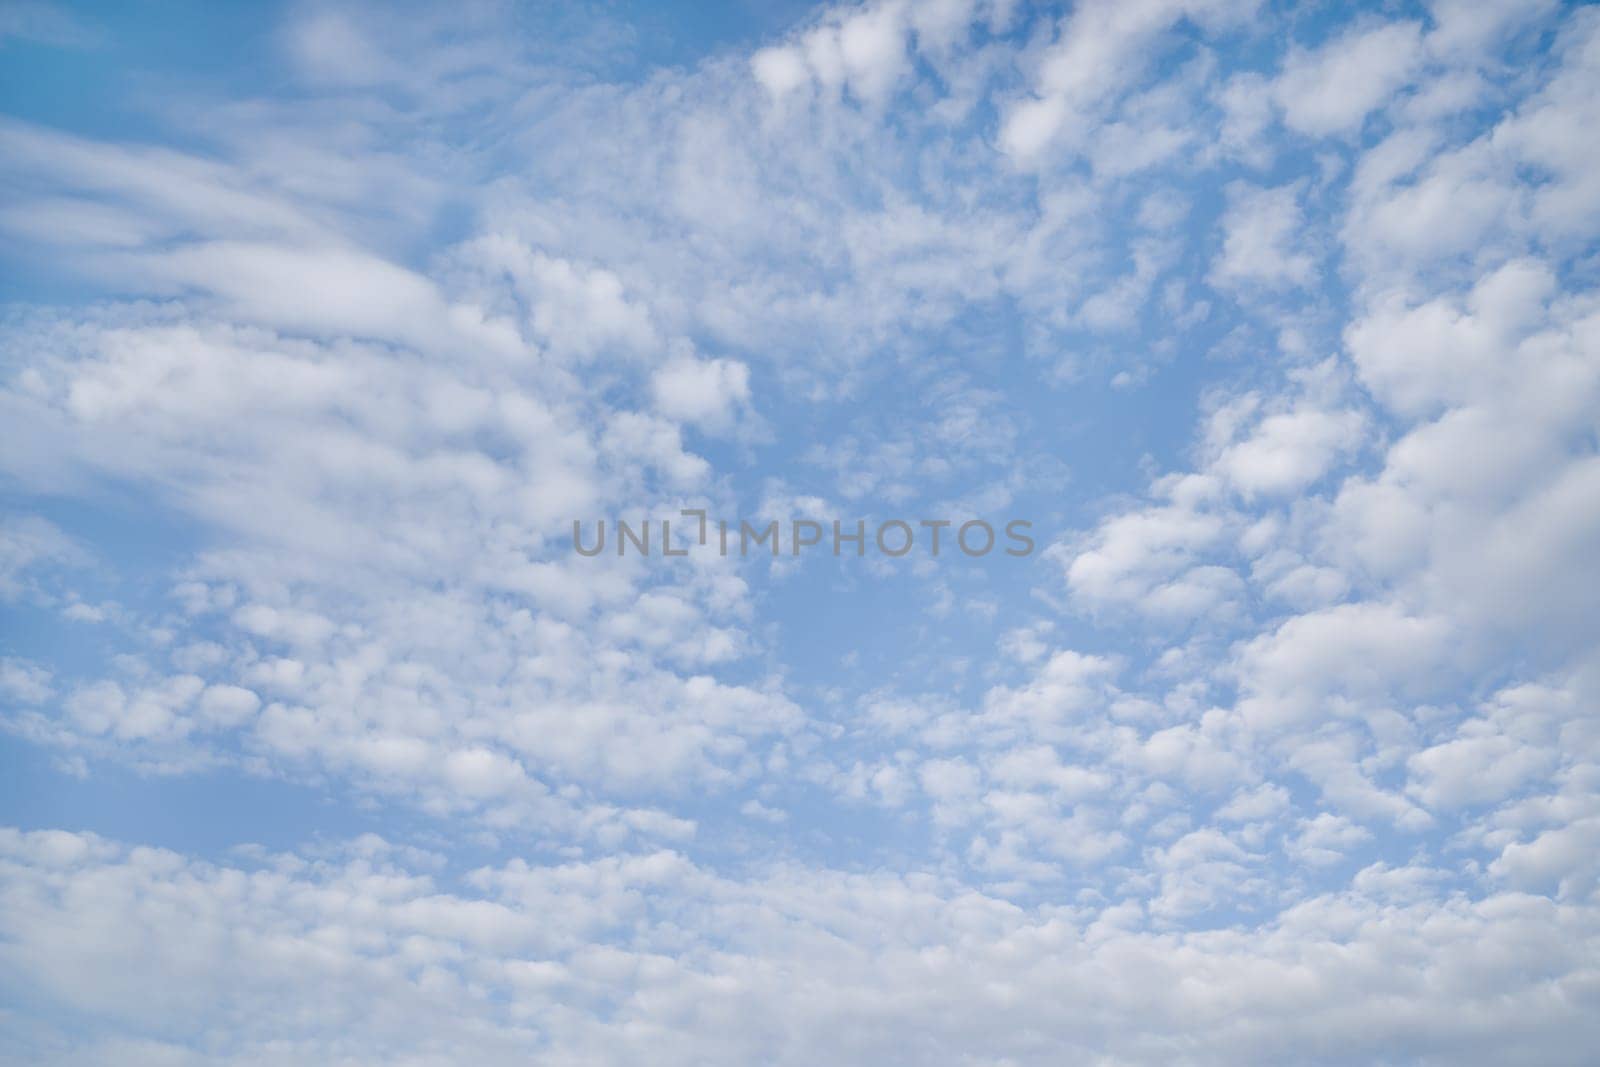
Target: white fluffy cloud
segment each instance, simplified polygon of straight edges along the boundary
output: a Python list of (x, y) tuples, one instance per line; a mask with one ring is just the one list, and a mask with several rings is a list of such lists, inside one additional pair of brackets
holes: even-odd
[(748, 401), (750, 394), (748, 369), (744, 364), (729, 360), (697, 360), (690, 357), (679, 357), (665, 364), (654, 373), (651, 383), (657, 409), (670, 418), (713, 426), (727, 423), (738, 407)]
[[(743, 881), (721, 877), (667, 851), (556, 865), (512, 864), (480, 868), (447, 886), (431, 870), (430, 858), (368, 836), (315, 856), (266, 855), (207, 865), (156, 849), (125, 849), (88, 835), (7, 832), (0, 840), (5, 961), (32, 975), (22, 1002), (42, 1014), (11, 1029), (11, 1043), (40, 1062), (249, 1063), (289, 1055), (303, 1060), (378, 1056), (408, 1062), (596, 1062), (731, 1063), (759, 1055), (779, 1063), (916, 1063), (957, 1050), (1048, 1063), (1067, 1049), (1121, 1063), (1222, 1063), (1314, 1053), (1309, 1063), (1383, 1055), (1399, 1043), (1421, 1057), (1468, 1064), (1513, 1061), (1579, 1064), (1593, 1034), (1592, 963), (1599, 937), (1591, 910), (1513, 892), (1437, 906), (1408, 901), (1405, 888), (1430, 872), (1403, 868), (1363, 872), (1363, 888), (1311, 898), (1256, 932), (1151, 933), (1128, 929), (1125, 907), (1059, 907), (1035, 915), (936, 877), (774, 870)], [(58, 1056), (66, 1028), (45, 1020), (84, 1014), (97, 1021), (71, 1035), (77, 1053)], [(1348, 831), (1323, 823), (1302, 836), (1326, 844), (1350, 840)]]
[(1413, 22), (1395, 22), (1366, 27), (1357, 26), (1312, 51), (1297, 50), (1290, 53), (1274, 86), (1275, 95), (1284, 112), (1286, 124), (1297, 131), (1318, 136), (1353, 132), (1374, 109), (1390, 101), (1398, 88), (1406, 84), (1422, 56), (1422, 28)]
[[(109, 767), (137, 784), (247, 776), (263, 788), (327, 790), (386, 829), (339, 845), (284, 815), (285, 850), (150, 847), (66, 830), (0, 832), (0, 980), (9, 995), (4, 1056), (42, 1062), (977, 1062), (1573, 1062), (1594, 1045), (1600, 744), (1600, 580), (1600, 314), (1591, 256), (1600, 208), (1592, 137), (1600, 21), (1590, 9), (1436, 2), (1413, 20), (1370, 11), (1317, 30), (1268, 5), (1172, 0), (1080, 3), (1059, 17), (1004, 2), (883, 2), (819, 10), (789, 31), (634, 79), (614, 71), (629, 34), (574, 37), (565, 59), (496, 4), (400, 19), (340, 5), (290, 11), (277, 38), (295, 91), (184, 109), (181, 147), (0, 123), (1, 229), (85, 298), (17, 308), (0, 325), (0, 479), (19, 513), (0, 524), (0, 600), (27, 628), (0, 658), (0, 721), (25, 759), (91, 787)], [(570, 552), (572, 520), (677, 516), (683, 508), (775, 517), (1031, 514), (1043, 553), (1004, 569), (879, 562), (854, 569)]]

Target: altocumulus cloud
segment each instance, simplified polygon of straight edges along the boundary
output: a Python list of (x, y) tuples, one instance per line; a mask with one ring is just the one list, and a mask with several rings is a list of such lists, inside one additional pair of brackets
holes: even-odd
[[(0, 320), (1, 741), (11, 776), (0, 834), (0, 1058), (28, 1063), (1581, 1063), (1600, 1042), (1600, 301), (1593, 250), (1600, 235), (1600, 10), (1576, 4), (1442, 1), (1317, 10), (1225, 0), (1087, 0), (1057, 9), (985, 0), (880, 1), (753, 16), (743, 7), (586, 16), (496, 5), (287, 4), (157, 32), (124, 15), (29, 3), (0, 17), (8, 118), (0, 119), (1, 267), (14, 295)], [(773, 521), (1030, 520), (1040, 550), (1023, 559), (574, 554), (573, 520), (681, 515), (683, 509)], [(104, 77), (46, 107), (50, 84), (88, 63)]]

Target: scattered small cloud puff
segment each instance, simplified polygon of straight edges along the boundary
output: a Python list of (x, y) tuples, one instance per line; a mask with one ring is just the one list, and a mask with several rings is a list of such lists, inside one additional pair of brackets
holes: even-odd
[[(737, 5), (564, 13), (473, 1), (445, 8), (332, 1), (224, 9), (158, 26), (146, 13), (18, 3), (0, 13), (9, 117), (0, 118), (0, 273), (17, 290), (0, 319), (0, 748), (14, 775), (0, 814), (0, 1058), (31, 1062), (1061, 1063), (1579, 1063), (1600, 1043), (1600, 573), (1600, 300), (1593, 251), (1600, 228), (1600, 9), (1543, 1), (1287, 6), (1236, 0), (928, 0), (826, 4), (759, 19)], [(726, 520), (1031, 523), (1037, 553), (910, 559), (574, 551), (573, 524), (623, 520), (692, 535), (690, 513)], [(89, 60), (73, 94), (42, 95)]]

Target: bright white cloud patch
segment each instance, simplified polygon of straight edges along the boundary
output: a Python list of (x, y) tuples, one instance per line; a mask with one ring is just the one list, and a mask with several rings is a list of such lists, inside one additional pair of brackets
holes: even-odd
[[(0, 17), (8, 70), (92, 60), (108, 79), (48, 107), (26, 86), (0, 129), (0, 266), (17, 291), (0, 322), (0, 725), (10, 781), (0, 834), (0, 1059), (52, 1063), (1316, 1063), (1583, 1064), (1600, 1039), (1600, 453), (1599, 151), (1600, 16), (1581, 5), (1495, 3), (1305, 10), (1222, 0), (1086, 0), (1059, 11), (987, 0), (826, 5), (759, 28), (661, 8), (633, 24), (498, 5), (245, 7), (179, 35), (30, 4)], [(852, 525), (899, 518), (943, 539), (940, 555), (718, 553), (718, 519)], [(1037, 552), (973, 559), (957, 529), (1027, 519)], [(650, 553), (617, 553), (616, 522), (648, 523)], [(593, 558), (573, 551), (573, 523), (612, 537)]]
[(727, 360), (696, 360), (691, 357), (679, 357), (662, 366), (652, 377), (652, 387), (657, 408), (668, 417), (696, 423), (716, 424), (726, 422), (736, 407), (750, 398), (748, 367), (740, 363)]
[(1367, 27), (1358, 25), (1313, 50), (1292, 50), (1275, 85), (1277, 99), (1283, 109), (1286, 124), (1293, 130), (1318, 136), (1353, 132), (1376, 108), (1391, 101), (1397, 92), (1409, 84), (1411, 72), (1422, 56), (1421, 26), (1413, 22), (1395, 22)]

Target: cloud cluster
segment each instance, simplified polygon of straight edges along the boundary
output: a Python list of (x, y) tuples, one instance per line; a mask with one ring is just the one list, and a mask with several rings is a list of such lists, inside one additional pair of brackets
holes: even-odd
[[(736, 879), (715, 875), (673, 852), (630, 853), (592, 861), (479, 867), (446, 884), (435, 871), (441, 859), (366, 836), (309, 858), (262, 854), (211, 865), (152, 848), (125, 849), (89, 835), (6, 832), (0, 839), (5, 962), (33, 976), (14, 1004), (43, 1011), (7, 1029), (43, 1062), (253, 1063), (286, 1058), (409, 1063), (618, 1062), (922, 1063), (957, 1050), (1019, 1062), (1050, 1062), (1064, 1053), (1115, 1063), (1223, 1063), (1294, 1058), (1320, 1065), (1403, 1053), (1418, 1062), (1580, 1064), (1594, 1036), (1593, 961), (1600, 936), (1592, 910), (1515, 892), (1439, 904), (1429, 900), (1437, 870), (1370, 865), (1343, 891), (1311, 898), (1258, 929), (1185, 934), (1141, 932), (1128, 908), (1063, 905), (1032, 914), (939, 877), (775, 869)], [(1172, 860), (1193, 870), (1201, 845)], [(1320, 826), (1303, 837), (1325, 841), (1339, 832)]]
[[(1600, 19), (1590, 8), (1451, 2), (1322, 18), (1219, 0), (1085, 0), (1060, 13), (995, 2), (880, 2), (818, 10), (789, 31), (681, 66), (617, 73), (609, 54), (624, 29), (597, 23), (556, 51), (500, 4), (393, 19), (352, 4), (287, 9), (274, 42), (293, 92), (150, 102), (180, 136), (132, 141), (0, 120), (0, 231), (75, 293), (71, 302), (18, 304), (0, 322), (0, 490), (0, 601), (22, 624), (0, 658), (0, 722), (27, 764), (81, 781), (231, 778), (327, 791), (374, 814), (386, 832), (342, 842), (286, 826), (295, 848), (163, 849), (67, 827), (0, 832), (0, 982), (9, 1004), (0, 1055), (36, 1062), (613, 1062), (1576, 1063), (1593, 1043), (1600, 900), (1600, 455), (1600, 302), (1594, 283), (1600, 156), (1586, 135), (1600, 91)], [(572, 520), (674, 516), (688, 506), (720, 515), (1031, 518), (1049, 548), (1011, 568), (575, 555)], [(102, 39), (39, 8), (0, 29), (58, 46)]]

